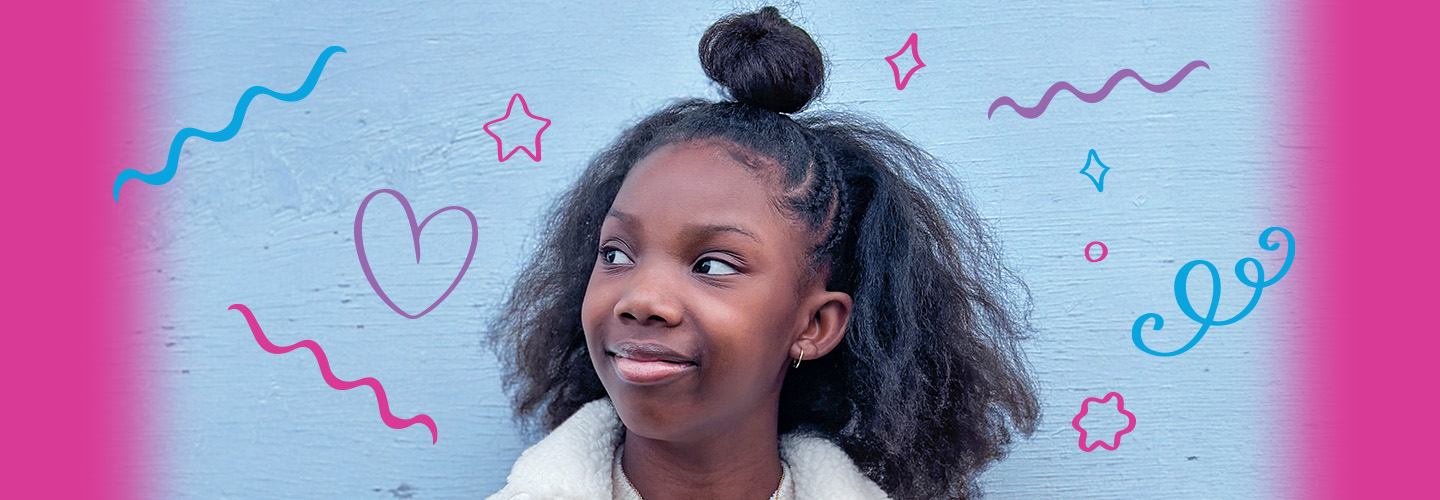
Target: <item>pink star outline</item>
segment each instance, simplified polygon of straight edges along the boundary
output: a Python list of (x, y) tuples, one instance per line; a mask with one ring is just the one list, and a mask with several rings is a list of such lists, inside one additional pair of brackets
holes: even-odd
[[(1079, 446), (1082, 451), (1091, 452), (1098, 446), (1112, 451), (1119, 447), (1121, 436), (1132, 431), (1136, 424), (1135, 414), (1124, 409), (1124, 401), (1120, 394), (1111, 391), (1102, 399), (1090, 397), (1083, 401), (1081, 412), (1075, 416), (1071, 426), (1080, 432)], [(1102, 403), (1108, 402), (1113, 397), (1117, 400), (1117, 411), (1124, 415), (1128, 418), (1128, 426), (1114, 434), (1113, 445), (1106, 444), (1103, 439), (1099, 440), (1087, 447), (1087, 431), (1080, 424), (1081, 419), (1089, 413), (1089, 404), (1093, 402)]]
[[(500, 162), (507, 161), (518, 150), (523, 150), (535, 161), (541, 161), (541, 134), (551, 125), (551, 120), (532, 114), (528, 108), (528, 104), (521, 94), (517, 93), (511, 98), (505, 115), (498, 119), (485, 123), (483, 128), (485, 132), (497, 141), (497, 156)], [(517, 99), (521, 103), (524, 113), (531, 118), (542, 121), (546, 123), (535, 133), (534, 148), (533, 152), (524, 146), (516, 146), (507, 154), (503, 145), (503, 139), (490, 130), (491, 125), (505, 120), (510, 117)]]
[[(888, 57), (884, 58), (890, 65), (894, 74), (897, 86), (897, 90), (903, 90), (908, 84), (908, 82), (915, 72), (926, 66), (918, 54), (918, 37), (916, 33), (912, 33), (900, 51)], [(900, 69), (894, 60), (903, 54), (908, 51), (910, 51), (916, 64), (906, 73), (902, 79), (900, 75)]]

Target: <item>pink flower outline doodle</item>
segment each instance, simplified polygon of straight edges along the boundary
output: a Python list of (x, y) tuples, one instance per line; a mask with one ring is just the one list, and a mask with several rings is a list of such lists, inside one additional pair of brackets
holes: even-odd
[[(1084, 400), (1081, 411), (1072, 419), (1072, 427), (1080, 432), (1079, 447), (1082, 451), (1091, 452), (1098, 446), (1112, 451), (1119, 447), (1121, 436), (1132, 431), (1136, 425), (1136, 417), (1132, 412), (1125, 410), (1123, 397), (1115, 392), (1110, 392), (1103, 399), (1091, 397)], [(1106, 444), (1103, 439), (1097, 440), (1090, 446), (1086, 447), (1088, 431), (1081, 426), (1080, 421), (1089, 413), (1089, 404), (1093, 402), (1102, 403), (1108, 402), (1113, 396), (1117, 401), (1117, 411), (1128, 418), (1128, 426), (1114, 434), (1113, 445)]]

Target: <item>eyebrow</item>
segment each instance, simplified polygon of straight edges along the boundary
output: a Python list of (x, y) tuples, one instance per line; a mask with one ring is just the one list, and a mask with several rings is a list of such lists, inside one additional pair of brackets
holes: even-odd
[[(694, 237), (702, 235), (726, 232), (738, 234), (746, 237), (758, 243), (760, 242), (759, 238), (752, 233), (740, 227), (726, 224), (706, 224), (702, 225), (694, 225), (687, 227), (684, 235)], [(608, 217), (612, 217), (618, 220), (623, 224), (627, 226), (638, 225), (638, 222), (633, 215), (613, 209), (608, 212)]]

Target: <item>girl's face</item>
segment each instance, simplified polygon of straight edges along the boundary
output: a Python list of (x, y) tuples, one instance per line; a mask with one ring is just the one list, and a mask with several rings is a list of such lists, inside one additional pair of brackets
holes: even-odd
[[(719, 433), (766, 407), (773, 416), (788, 360), (805, 346), (806, 360), (823, 354), (838, 343), (850, 305), (848, 295), (823, 290), (823, 279), (805, 280), (804, 266), (811, 247), (810, 231), (781, 213), (774, 204), (780, 188), (764, 179), (778, 175), (757, 174), (715, 144), (688, 142), (664, 146), (638, 162), (628, 174), (602, 226), (595, 264), (582, 305), (582, 324), (593, 365), (628, 430), (652, 439), (683, 442)], [(818, 316), (840, 312), (839, 329), (824, 337)]]

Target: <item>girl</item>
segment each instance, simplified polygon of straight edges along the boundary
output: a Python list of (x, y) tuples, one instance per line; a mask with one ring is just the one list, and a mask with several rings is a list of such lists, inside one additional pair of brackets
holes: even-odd
[(666, 107), (626, 131), (593, 161), (550, 218), (543, 246), (530, 262), (491, 329), (508, 373), (517, 415), (551, 432), (516, 461), (506, 486), (491, 499), (917, 499), (970, 497), (977, 474), (1003, 454), (1013, 430), (1032, 433), (1040, 406), (1015, 342), (1027, 332), (1028, 291), (1004, 267), (980, 220), (936, 160), (885, 126), (846, 113), (798, 113), (821, 91), (825, 73), (822, 53), (809, 35), (770, 8), (723, 19), (709, 28), (700, 41), (701, 65), (734, 101), (687, 100)]

